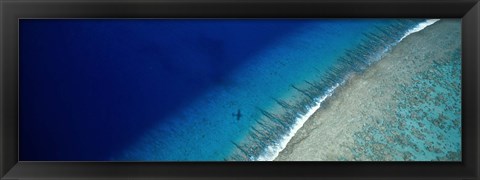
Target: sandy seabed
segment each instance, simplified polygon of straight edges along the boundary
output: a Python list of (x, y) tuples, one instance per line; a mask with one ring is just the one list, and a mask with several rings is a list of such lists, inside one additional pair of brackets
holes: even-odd
[(418, 32), (411, 34), (400, 42), (379, 61), (360, 74), (353, 74), (345, 84), (337, 89), (333, 95), (323, 102), (321, 106), (296, 133), (284, 149), (280, 153), (275, 160), (280, 161), (430, 161), (440, 160), (447, 161), (461, 161), (461, 155), (461, 79), (461, 20), (441, 20), (436, 23)]

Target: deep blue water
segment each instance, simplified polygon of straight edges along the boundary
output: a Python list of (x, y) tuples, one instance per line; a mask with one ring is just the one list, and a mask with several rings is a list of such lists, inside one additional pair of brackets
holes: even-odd
[[(222, 160), (228, 158), (234, 148), (234, 143), (241, 143), (255, 122), (261, 119), (262, 114), (257, 109), (275, 111), (275, 99), (282, 99), (295, 104), (300, 95), (290, 85), (305, 86), (305, 80), (313, 81), (322, 76), (321, 72), (328, 70), (347, 49), (357, 45), (361, 41), (362, 33), (373, 31), (378, 27), (390, 25), (393, 20), (138, 20), (32, 20), (20, 20), (20, 160), (66, 160), (89, 161), (112, 160)], [(231, 115), (239, 111), (243, 114), (239, 119)]]
[(278, 38), (308, 22), (302, 21), (277, 21), (165, 20), (21, 20), (20, 29), (20, 74), (21, 160), (105, 160), (111, 153), (124, 148), (133, 142), (146, 130), (154, 124), (161, 122), (165, 117), (176, 112), (197, 96), (218, 83), (224, 83), (222, 78), (231, 71), (248, 62), (249, 57)]

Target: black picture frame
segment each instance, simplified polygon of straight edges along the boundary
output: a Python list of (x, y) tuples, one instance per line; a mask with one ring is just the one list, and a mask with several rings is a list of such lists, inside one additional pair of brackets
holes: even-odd
[[(158, 179), (316, 179), (473, 179), (480, 179), (479, 111), (478, 104), (480, 100), (479, 92), (480, 6), (479, 0), (328, 0), (187, 0), (114, 0), (110, 1), (100, 0), (41, 0), (37, 1), (25, 0), (0, 0), (0, 65), (1, 69), (0, 82), (0, 179)], [(150, 162), (18, 162), (18, 22), (18, 18), (462, 18), (462, 162), (285, 162), (170, 162), (166, 163)]]

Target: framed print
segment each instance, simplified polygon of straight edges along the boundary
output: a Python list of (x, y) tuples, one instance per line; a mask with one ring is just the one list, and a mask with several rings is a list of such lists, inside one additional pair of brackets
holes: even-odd
[(97, 1), (2, 1), (2, 60), (2, 116), (1, 179), (90, 178), (274, 178), (341, 178), (478, 179), (478, 31), (479, 6), (477, 1), (337, 1), (260, 1), (177, 1)]

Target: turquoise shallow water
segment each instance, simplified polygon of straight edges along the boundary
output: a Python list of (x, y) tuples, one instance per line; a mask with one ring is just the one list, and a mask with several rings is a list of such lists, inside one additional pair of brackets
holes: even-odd
[(391, 155), (392, 160), (403, 161), (429, 161), (436, 160), (457, 161), (461, 160), (461, 96), (460, 92), (461, 78), (461, 63), (460, 58), (461, 54), (458, 48), (447, 60), (440, 61), (430, 68), (431, 70), (416, 75), (413, 80), (415, 83), (409, 86), (402, 86), (400, 91), (395, 95), (396, 99), (396, 104), (394, 121), (390, 121), (386, 119), (378, 119), (376, 126), (367, 126), (360, 132), (355, 134), (357, 147), (351, 151), (358, 158), (364, 154), (364, 158), (372, 160), (385, 160), (387, 153)]
[(386, 108), (383, 118), (374, 119), (375, 124), (364, 126), (362, 130), (355, 134), (355, 148), (351, 149), (356, 159), (410, 161), (461, 161), (461, 152), (462, 148), (461, 139), (461, 66), (460, 29), (460, 20), (442, 20), (444, 29), (437, 28), (434, 32), (439, 34), (429, 34), (428, 38), (437, 38), (448, 39), (434, 44), (425, 43), (419, 46), (424, 46), (428, 52), (407, 52), (404, 59), (397, 59), (400, 61), (404, 60), (409, 68), (419, 70), (412, 71), (410, 83), (399, 83), (392, 89), (394, 100), (385, 104)]
[[(153, 126), (139, 140), (124, 151), (113, 157), (112, 160), (183, 161), (255, 160), (262, 156), (273, 156), (275, 153), (265, 154), (269, 147), (274, 147), (279, 145), (285, 135), (289, 132), (300, 116), (306, 113), (317, 102), (318, 98), (324, 96), (331, 87), (342, 81), (349, 72), (362, 71), (388, 47), (400, 39), (405, 32), (424, 20), (405, 20), (401, 21), (384, 19), (374, 20), (313, 20), (292, 32), (287, 36), (277, 39), (270, 45), (258, 51), (249, 62), (231, 72), (228, 76), (221, 77), (220, 83), (206, 92), (192, 100), (186, 107), (177, 113), (172, 115), (160, 124)], [(240, 111), (241, 117), (237, 116)]]

